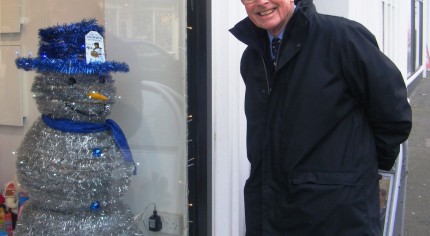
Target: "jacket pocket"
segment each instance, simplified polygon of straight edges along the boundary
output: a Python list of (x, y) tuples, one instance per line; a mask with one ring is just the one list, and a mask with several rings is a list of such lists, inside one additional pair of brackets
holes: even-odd
[(357, 181), (357, 174), (353, 172), (343, 171), (345, 172), (313, 171), (295, 171), (292, 177), (292, 181), (293, 185), (308, 184), (332, 185), (341, 185), (354, 187)]

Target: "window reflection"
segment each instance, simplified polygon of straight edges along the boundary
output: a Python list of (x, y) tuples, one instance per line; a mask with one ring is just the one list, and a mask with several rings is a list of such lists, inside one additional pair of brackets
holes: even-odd
[[(107, 57), (111, 60), (126, 61), (130, 67), (130, 73), (115, 76), (117, 93), (121, 97), (113, 107), (112, 118), (120, 123), (127, 137), (136, 162), (140, 163), (138, 167), (138, 174), (134, 178), (126, 197), (135, 214), (141, 213), (149, 205), (156, 203), (158, 214), (165, 213), (178, 215), (182, 218), (181, 235), (187, 235), (187, 196), (186, 117), (185, 90), (185, 20), (185, 2), (177, 0), (135, 0), (128, 1), (106, 0), (106, 23)], [(146, 220), (152, 213), (152, 206), (146, 213)]]

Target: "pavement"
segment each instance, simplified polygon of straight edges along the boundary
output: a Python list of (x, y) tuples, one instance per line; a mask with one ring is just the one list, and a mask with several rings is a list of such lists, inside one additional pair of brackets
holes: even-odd
[(404, 218), (404, 227), (403, 236), (430, 236), (430, 73), (427, 71), (427, 78), (423, 78), (410, 96), (410, 100), (413, 114), (413, 126), (408, 143), (409, 150), (408, 171), (406, 183), (406, 196)]

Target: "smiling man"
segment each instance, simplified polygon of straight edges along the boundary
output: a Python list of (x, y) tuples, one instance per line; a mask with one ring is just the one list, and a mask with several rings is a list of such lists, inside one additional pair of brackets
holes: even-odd
[(398, 155), (400, 144), (407, 139), (411, 128), (411, 109), (407, 99), (406, 88), (401, 74), (394, 64), (379, 50), (375, 37), (359, 23), (343, 18), (318, 14), (312, 0), (242, 0), (248, 16), (229, 31), (247, 46), (241, 58), (241, 75), (246, 86), (245, 101), (245, 110), (247, 121), (247, 155), (252, 167), (244, 189), (246, 226), (246, 236), (351, 236), (380, 235), (378, 169), (391, 170)]

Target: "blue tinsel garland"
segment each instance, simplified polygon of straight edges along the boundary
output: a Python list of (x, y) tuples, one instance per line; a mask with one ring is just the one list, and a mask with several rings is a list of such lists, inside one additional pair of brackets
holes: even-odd
[(55, 72), (65, 74), (106, 74), (110, 72), (128, 72), (129, 68), (127, 64), (119, 62), (112, 61), (108, 62), (100, 63), (95, 62), (87, 64), (86, 61), (78, 59), (65, 60), (59, 59), (21, 58), (17, 58), (16, 63), (17, 67), (26, 71), (35, 70), (40, 73), (49, 72)]

